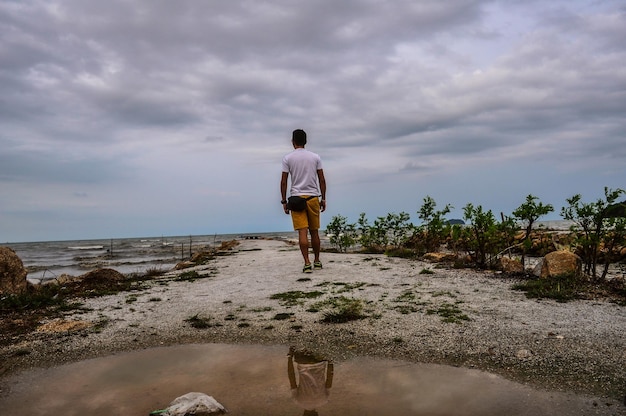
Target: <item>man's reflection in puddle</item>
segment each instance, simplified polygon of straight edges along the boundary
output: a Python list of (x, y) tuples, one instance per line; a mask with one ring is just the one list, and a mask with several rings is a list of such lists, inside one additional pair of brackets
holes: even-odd
[(331, 360), (321, 357), (305, 349), (297, 349), (293, 346), (289, 348), (288, 359), (288, 373), (291, 389), (292, 397), (299, 406), (304, 409), (303, 416), (318, 416), (317, 409), (327, 403), (332, 385), (334, 366)]

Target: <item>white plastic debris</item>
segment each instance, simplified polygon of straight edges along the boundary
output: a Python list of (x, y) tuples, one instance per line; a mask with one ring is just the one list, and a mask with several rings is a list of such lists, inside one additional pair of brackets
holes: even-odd
[(194, 392), (190, 392), (173, 400), (163, 415), (170, 416), (208, 416), (225, 414), (227, 411), (224, 407), (211, 396), (209, 396), (203, 393)]

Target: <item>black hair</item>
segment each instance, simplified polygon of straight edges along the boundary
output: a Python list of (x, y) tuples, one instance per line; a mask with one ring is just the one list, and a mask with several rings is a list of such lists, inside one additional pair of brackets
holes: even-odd
[(302, 146), (306, 145), (307, 141), (306, 133), (303, 129), (298, 129), (293, 131), (292, 136), (292, 140), (294, 144), (298, 146)]

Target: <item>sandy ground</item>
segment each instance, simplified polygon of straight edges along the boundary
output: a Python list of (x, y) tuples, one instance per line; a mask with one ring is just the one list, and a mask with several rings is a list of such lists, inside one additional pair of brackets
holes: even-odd
[[(527, 299), (524, 293), (510, 289), (515, 281), (489, 271), (438, 268), (435, 264), (380, 255), (323, 253), (324, 269), (303, 275), (300, 255), (297, 247), (278, 240), (242, 240), (231, 255), (221, 256), (206, 265), (193, 268), (202, 277), (192, 281), (175, 279), (182, 272), (172, 272), (152, 280), (144, 290), (84, 300), (85, 312), (67, 314), (68, 331), (50, 332), (51, 325), (18, 344), (0, 350), (5, 376), (22, 369), (50, 366), (150, 347), (197, 343), (220, 343), (305, 346), (339, 361), (359, 356), (366, 356), (457, 366), (488, 371), (539, 389), (587, 395), (612, 408), (612, 414), (625, 414), (624, 397), (626, 390), (626, 308), (607, 301), (574, 301), (565, 303)], [(343, 323), (321, 323), (332, 302), (338, 298), (357, 299), (363, 306), (364, 319)], [(289, 302), (271, 296), (297, 291), (305, 295)], [(192, 321), (206, 323), (206, 328), (193, 328)], [(90, 323), (88, 329), (73, 321)], [(446, 315), (454, 322), (446, 322)]]

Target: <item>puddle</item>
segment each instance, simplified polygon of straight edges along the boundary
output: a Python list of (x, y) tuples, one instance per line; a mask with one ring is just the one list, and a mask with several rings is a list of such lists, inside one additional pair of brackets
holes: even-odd
[[(288, 346), (248, 346), (217, 344), (204, 344), (149, 349), (80, 362), (47, 369), (30, 370), (3, 380), (3, 385), (8, 387), (0, 398), (1, 415), (56, 415), (73, 416), (148, 415), (151, 411), (166, 408), (173, 399), (189, 392), (201, 392), (212, 396), (227, 408), (230, 415), (361, 415), (395, 415), (482, 415), (607, 415), (619, 410), (613, 406), (613, 412), (604, 404), (594, 404), (592, 400), (578, 396), (538, 391), (484, 372), (452, 367), (367, 358), (360, 358), (334, 363), (334, 374), (329, 374), (327, 363), (308, 372), (310, 380), (300, 374), (301, 364), (295, 363), (293, 373), (289, 371)], [(300, 385), (300, 393), (312, 397), (316, 384), (320, 390), (315, 398), (317, 413), (307, 412), (293, 399), (291, 388)], [(315, 379), (314, 371), (320, 371), (320, 379)]]

